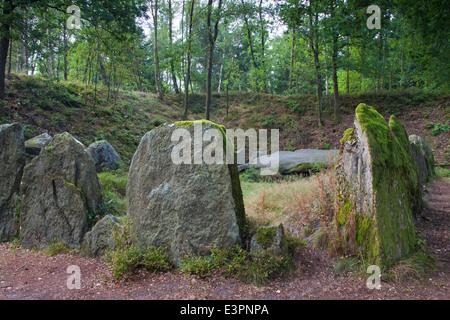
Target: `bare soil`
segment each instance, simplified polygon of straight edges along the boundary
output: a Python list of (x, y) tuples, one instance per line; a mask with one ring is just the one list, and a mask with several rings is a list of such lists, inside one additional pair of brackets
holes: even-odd
[[(290, 274), (275, 280), (262, 287), (244, 283), (237, 279), (224, 277), (217, 273), (203, 279), (174, 271), (155, 274), (141, 270), (126, 279), (114, 280), (110, 268), (104, 260), (83, 257), (79, 253), (63, 254), (50, 257), (42, 252), (35, 252), (12, 246), (10, 243), (0, 244), (0, 300), (7, 300), (172, 300), (337, 300), (449, 300), (450, 275), (450, 242), (449, 238), (450, 210), (450, 180), (436, 180), (429, 188), (429, 206), (415, 224), (417, 231), (424, 235), (426, 240), (425, 247), (438, 262), (439, 268), (420, 279), (411, 279), (398, 283), (383, 282), (380, 290), (366, 288), (367, 274), (337, 273), (334, 269), (337, 258), (330, 257), (326, 252), (307, 246), (298, 250), (295, 255), (295, 267)], [(67, 273), (67, 268), (72, 265), (79, 266), (81, 271), (81, 289), (68, 289), (67, 281), (71, 274)]]

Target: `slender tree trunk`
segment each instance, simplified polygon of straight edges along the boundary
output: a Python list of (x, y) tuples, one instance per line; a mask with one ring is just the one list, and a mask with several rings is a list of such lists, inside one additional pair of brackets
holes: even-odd
[[(172, 22), (173, 18), (172, 5), (172, 0), (168, 0), (169, 18), (169, 44), (171, 50), (173, 46), (173, 33)], [(173, 56), (173, 52), (170, 58), (170, 64), (172, 79), (173, 84), (175, 93), (179, 95), (179, 89), (177, 83), (177, 79), (175, 74)]]
[(383, 69), (382, 64), (382, 59), (383, 41), (383, 35), (381, 30), (380, 29), (379, 36), (379, 51), (378, 56), (379, 70), (380, 70), (378, 74), (377, 75), (377, 91), (380, 92), (378, 91), (382, 90), (381, 85), (381, 81)]
[(234, 63), (234, 58), (235, 54), (233, 54), (231, 62), (230, 69), (228, 72), (227, 78), (226, 93), (226, 114), (228, 117), (229, 111), (229, 84)]
[[(219, 95), (221, 91), (222, 80), (223, 72), (223, 62), (220, 67), (219, 76), (219, 80), (218, 87), (217, 91)], [(225, 52), (223, 55), (223, 60), (225, 57)]]
[(64, 54), (64, 80), (67, 81), (68, 79), (68, 63), (67, 59), (68, 55), (68, 46), (67, 31), (67, 27), (66, 23), (63, 23), (63, 35), (64, 51), (63, 56)]
[(290, 61), (289, 80), (289, 92), (291, 93), (293, 87), (293, 83), (294, 61), (295, 43), (295, 27), (292, 27), (291, 42), (291, 52)]
[(334, 120), (336, 124), (339, 120), (340, 115), (339, 112), (339, 90), (337, 72), (337, 61), (338, 49), (338, 45), (337, 43), (338, 39), (337, 35), (334, 35), (333, 38), (332, 62), (332, 77), (333, 83), (334, 105)]
[[(244, 16), (244, 25), (246, 29), (248, 43), (249, 45), (251, 58), (253, 65), (254, 70), (258, 69), (258, 66), (256, 61), (255, 54), (253, 46), (252, 34), (250, 29), (247, 13), (245, 13)], [(259, 92), (259, 85), (257, 82), (255, 90), (257, 92)], [(241, 0), (243, 10), (245, 8), (243, 0)]]
[(346, 77), (346, 90), (348, 96), (350, 93), (349, 73), (349, 60), (350, 56), (349, 51), (349, 37), (347, 37), (347, 44), (346, 48), (347, 52), (347, 56)]
[(190, 80), (191, 57), (191, 49), (192, 37), (193, 19), (195, 0), (191, 0), (191, 3), (189, 15), (189, 23), (187, 39), (188, 43), (187, 54), (187, 68), (185, 80), (185, 84), (184, 105), (185, 110), (184, 113), (184, 118), (187, 119), (188, 107), (189, 86)]
[[(313, 13), (309, 11), (310, 36), (310, 44), (313, 54), (315, 69), (317, 85), (317, 90), (318, 104), (317, 108), (318, 118), (318, 124), (320, 128), (323, 124), (322, 115), (322, 102), (323, 104), (322, 93), (323, 90), (322, 85), (322, 80), (320, 64), (319, 57), (319, 53), (318, 32), (316, 29), (316, 23), (318, 23), (318, 13), (315, 13), (313, 17)], [(310, 1), (310, 5), (312, 4)]]
[(329, 87), (328, 74), (328, 69), (329, 69), (327, 61), (327, 47), (325, 43), (324, 48), (324, 57), (325, 65), (326, 63), (325, 69), (327, 72), (325, 72), (325, 95), (328, 96), (329, 92)]
[(98, 62), (100, 70), (100, 71), (104, 85), (109, 89), (110, 85), (110, 83), (105, 67), (103, 63), (103, 60), (100, 53), (98, 55)]
[(206, 98), (205, 115), (205, 119), (209, 120), (210, 118), (210, 114), (211, 98), (212, 98), (211, 87), (212, 70), (213, 62), (213, 54), (214, 46), (210, 44), (208, 53), (207, 72), (207, 79)]
[(392, 70), (393, 68), (391, 63), (390, 70), (389, 85), (389, 91), (393, 90), (392, 89), (392, 74), (393, 70)]
[(9, 56), (8, 73), (9, 74), (11, 74), (12, 66), (12, 52), (13, 44), (13, 40), (11, 39), (10, 41)]
[(15, 7), (12, 0), (4, 0), (3, 3), (3, 18), (0, 25), (0, 82), (0, 117), (5, 116), (5, 108), (6, 102), (3, 100), (5, 99), (6, 69), (7, 58), (10, 40), (10, 33), (12, 21), (11, 15)]
[(386, 54), (386, 48), (388, 35), (386, 34), (383, 41), (384, 41), (384, 44), (382, 49), (383, 53), (382, 63), (381, 70), (381, 90), (384, 91), (384, 72), (385, 68)]
[[(209, 45), (208, 56), (207, 69), (206, 100), (205, 113), (205, 117), (208, 121), (210, 118), (210, 111), (212, 95), (212, 77), (213, 57), (214, 49), (218, 34), (218, 27), (220, 20), (220, 16), (216, 17), (216, 20), (213, 29), (211, 22), (211, 17), (213, 9), (213, 0), (208, 0), (207, 19), (207, 24)], [(217, 11), (221, 11), (222, 1), (223, 0), (219, 0)]]
[(266, 69), (265, 52), (265, 32), (263, 15), (262, 8), (262, 4), (263, 0), (260, 0), (259, 6), (258, 7), (260, 23), (261, 41), (261, 60), (262, 70), (263, 80), (262, 78), (263, 84), (263, 89), (264, 93), (268, 93), (268, 85)]
[(9, 25), (3, 25), (1, 29), (3, 30), (2, 34), (4, 34), (0, 40), (0, 117), (3, 117), (5, 114), (5, 90), (6, 76), (5, 72), (7, 59), (7, 55), (9, 43), (9, 39), (7, 35), (9, 32)]
[(322, 80), (320, 66), (319, 57), (318, 53), (314, 53), (314, 58), (316, 74), (317, 84), (318, 107), (317, 112), (318, 110), (318, 122), (319, 126), (323, 126), (322, 113), (322, 105), (323, 101), (322, 92), (323, 91), (322, 84)]
[(160, 74), (160, 70), (158, 52), (158, 0), (153, 0), (152, 13), (153, 19), (153, 23), (154, 31), (153, 29), (154, 37), (154, 53), (155, 75), (155, 84), (159, 100), (160, 99), (161, 100), (165, 99), (162, 91)]

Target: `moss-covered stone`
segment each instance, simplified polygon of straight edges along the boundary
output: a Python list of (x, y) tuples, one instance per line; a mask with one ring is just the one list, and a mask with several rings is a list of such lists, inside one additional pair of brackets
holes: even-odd
[(88, 226), (88, 214), (93, 214), (101, 202), (101, 191), (93, 160), (82, 144), (68, 133), (64, 133), (55, 136), (49, 145), (41, 150), (40, 154), (25, 167), (20, 188), (22, 200), (20, 211), (20, 238), (23, 246), (27, 248), (43, 249), (50, 244), (63, 240), (69, 247), (78, 248)]
[[(192, 141), (190, 155), (191, 159), (179, 164), (173, 163), (172, 154), (179, 142), (170, 139), (178, 128), (186, 129), (193, 140), (197, 130), (196, 124), (201, 124), (201, 135), (205, 134), (207, 130), (217, 129), (225, 135), (225, 128), (208, 121), (190, 121), (163, 125), (149, 132), (142, 138), (131, 164), (127, 184), (127, 207), (130, 217), (133, 221), (130, 231), (133, 243), (139, 247), (143, 247), (155, 245), (169, 248), (171, 259), (174, 264), (179, 266), (184, 254), (209, 254), (213, 247), (228, 249), (244, 241), (247, 233), (247, 224), (237, 164), (216, 163), (208, 164), (204, 162), (196, 163), (195, 158), (198, 154), (194, 145), (199, 146), (199, 141)], [(209, 146), (209, 141), (201, 141), (202, 150)]]
[(337, 212), (338, 232), (344, 247), (351, 252), (359, 252), (372, 263), (384, 265), (411, 253), (414, 249), (415, 239), (413, 216), (420, 205), (421, 197), (414, 160), (406, 129), (393, 115), (388, 124), (374, 108), (361, 103), (356, 109), (355, 127), (346, 131), (342, 140), (336, 169), (338, 186), (337, 195), (338, 208)]
[(26, 159), (23, 129), (18, 122), (13, 124), (8, 124), (0, 125), (0, 242), (9, 241), (17, 235), (17, 226), (15, 217), (16, 207), (16, 203), (18, 198), (21, 179)]
[(414, 157), (416, 161), (416, 166), (419, 183), (423, 186), (432, 181), (435, 176), (435, 158), (431, 148), (425, 140), (420, 137), (416, 135), (409, 136), (409, 141), (411, 145)]
[(257, 228), (251, 240), (251, 252), (259, 252), (261, 251), (272, 254), (276, 256), (283, 256), (288, 254), (288, 246), (284, 231), (284, 227), (281, 223), (277, 223), (269, 226), (262, 226)]

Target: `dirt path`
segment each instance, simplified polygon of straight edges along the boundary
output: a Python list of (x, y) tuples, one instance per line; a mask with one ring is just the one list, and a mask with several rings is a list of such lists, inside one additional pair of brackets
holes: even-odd
[[(204, 300), (202, 299), (264, 300), (353, 299), (416, 299), (425, 300), (439, 299), (450, 300), (450, 242), (449, 238), (450, 212), (450, 183), (439, 180), (430, 185), (429, 208), (425, 210), (424, 215), (416, 224), (416, 229), (425, 236), (426, 247), (439, 262), (439, 269), (420, 280), (414, 279), (397, 284), (382, 282), (381, 290), (371, 290), (366, 287), (366, 278), (360, 275), (350, 274), (339, 274), (334, 271), (335, 261), (323, 252), (307, 247), (295, 254), (295, 267), (290, 275), (272, 282), (264, 287), (245, 284), (235, 279), (227, 279), (219, 275), (215, 275), (202, 279), (176, 272), (153, 274), (142, 270), (126, 280), (116, 281), (112, 280), (110, 269), (103, 260), (86, 258), (76, 254), (64, 254), (50, 257), (41, 252), (34, 252), (18, 248), (12, 248), (10, 244), (0, 244), (0, 300), (49, 299), (104, 300), (115, 299), (126, 300), (157, 299)], [(66, 269), (72, 265), (80, 266), (81, 275), (81, 289), (67, 289), (67, 281), (70, 276)]]

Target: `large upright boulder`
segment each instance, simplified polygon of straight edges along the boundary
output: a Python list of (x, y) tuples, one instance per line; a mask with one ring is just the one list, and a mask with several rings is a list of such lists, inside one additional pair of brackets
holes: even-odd
[(435, 158), (433, 154), (432, 150), (428, 143), (420, 137), (416, 135), (409, 135), (409, 141), (411, 145), (413, 153), (416, 163), (417, 173), (420, 186), (423, 186), (430, 182), (435, 175)]
[(15, 219), (16, 208), (21, 180), (26, 157), (23, 130), (21, 124), (16, 123), (0, 125), (0, 242), (8, 241), (17, 234)]
[(347, 130), (342, 140), (336, 168), (337, 182), (337, 202), (340, 207), (334, 220), (337, 235), (352, 253), (362, 252), (366, 259), (371, 263), (383, 265), (407, 255), (413, 251), (415, 242), (414, 221), (414, 213), (421, 204), (422, 199), (410, 143), (404, 126), (392, 115), (388, 124), (384, 119), (374, 108), (361, 103), (356, 109), (356, 115), (353, 128)]
[(98, 173), (102, 172), (104, 167), (112, 170), (116, 170), (119, 168), (120, 158), (116, 151), (113, 147), (109, 142), (105, 140), (101, 140), (93, 143), (87, 148), (88, 153), (93, 157), (95, 164), (96, 169)]
[(147, 133), (142, 139), (131, 163), (127, 186), (127, 210), (132, 221), (131, 232), (132, 241), (139, 247), (154, 246), (161, 246), (169, 248), (173, 263), (178, 265), (184, 253), (192, 253), (207, 254), (213, 247), (230, 248), (241, 242), (246, 226), (244, 207), (237, 166), (224, 164), (193, 164), (197, 148), (194, 151), (194, 144), (205, 149), (209, 142), (195, 141), (189, 145), (191, 153), (190, 163), (175, 164), (171, 157), (179, 141), (172, 141), (172, 134), (179, 129), (183, 129), (194, 139), (194, 129), (202, 137), (208, 129), (217, 129), (225, 137), (225, 128), (204, 120), (195, 122), (181, 122), (163, 125)]
[(28, 155), (32, 157), (38, 156), (42, 148), (44, 148), (49, 145), (52, 139), (52, 136), (47, 133), (42, 133), (42, 134), (30, 139), (25, 142), (25, 150), (27, 154)]
[(70, 247), (79, 248), (84, 235), (87, 231), (88, 215), (94, 213), (101, 200), (101, 191), (93, 159), (87, 152), (83, 144), (74, 138), (68, 133), (63, 133), (55, 136), (49, 145), (40, 151), (40, 155), (32, 160), (25, 168), (21, 186), (22, 202), (20, 217), (21, 223), (20, 237), (23, 246), (27, 248), (43, 249), (52, 243), (63, 241)]
[(249, 167), (258, 169), (268, 167), (277, 159), (279, 165), (278, 172), (283, 175), (305, 173), (327, 167), (331, 164), (335, 163), (338, 154), (338, 150), (300, 149), (302, 150), (290, 151), (281, 151), (268, 155), (265, 154), (260, 156), (256, 159), (254, 159), (255, 164), (253, 164), (251, 159)]
[(90, 231), (85, 234), (82, 244), (82, 252), (87, 255), (96, 257), (104, 255), (109, 249), (114, 249), (115, 247), (114, 233), (117, 227), (121, 232), (124, 230), (124, 226), (121, 220), (116, 217), (111, 215), (107, 215), (97, 222), (94, 227)]

